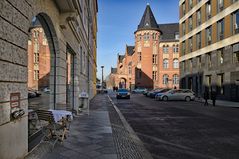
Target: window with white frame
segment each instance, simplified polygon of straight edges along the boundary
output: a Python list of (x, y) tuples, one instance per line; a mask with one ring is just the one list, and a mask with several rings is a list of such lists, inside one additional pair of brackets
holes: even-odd
[(175, 34), (175, 40), (179, 40), (179, 33), (177, 31)]
[(152, 77), (155, 82), (157, 79), (157, 71), (153, 71), (152, 73)]
[(179, 84), (179, 76), (176, 74), (174, 74), (173, 77), (173, 84)]
[(168, 53), (168, 47), (170, 46), (166, 45), (163, 45), (163, 53)]
[(34, 70), (34, 80), (39, 80), (39, 70)]
[(163, 62), (163, 68), (166, 69), (169, 67), (169, 60), (168, 59), (164, 59)]
[(168, 77), (170, 77), (166, 74), (164, 74), (163, 77), (163, 84), (168, 84)]
[(179, 47), (179, 45), (177, 44), (175, 45), (173, 45), (173, 51), (174, 53), (178, 53)]
[(153, 56), (152, 60), (153, 64), (157, 64), (157, 55), (155, 54), (153, 54)]
[(173, 62), (173, 68), (179, 68), (179, 60), (178, 59), (174, 59)]

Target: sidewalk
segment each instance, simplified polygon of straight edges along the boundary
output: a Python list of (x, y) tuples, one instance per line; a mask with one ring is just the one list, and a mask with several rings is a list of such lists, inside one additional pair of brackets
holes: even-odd
[[(238, 107), (239, 109), (239, 102), (235, 102), (222, 100), (216, 100), (216, 106), (229, 107)], [(205, 100), (202, 98), (198, 99), (197, 97), (195, 100), (195, 101), (204, 103)], [(212, 105), (212, 100), (208, 100), (208, 103)]]
[(90, 102), (90, 113), (89, 117), (87, 114), (75, 117), (71, 125), (70, 132), (68, 138), (62, 143), (64, 144), (57, 143), (51, 153), (49, 145), (45, 144), (41, 144), (28, 155), (26, 159), (79, 159), (145, 159), (151, 159), (149, 152), (145, 149), (142, 143), (136, 136), (134, 132), (127, 126), (125, 128), (125, 124), (126, 120), (122, 121), (122, 116), (115, 110), (114, 106), (109, 99), (107, 95), (98, 95)]

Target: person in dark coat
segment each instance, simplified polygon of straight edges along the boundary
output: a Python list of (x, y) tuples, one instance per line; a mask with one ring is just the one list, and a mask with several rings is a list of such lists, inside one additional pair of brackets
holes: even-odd
[(208, 90), (205, 90), (204, 94), (204, 98), (205, 102), (204, 101), (204, 106), (208, 106), (209, 93)]
[(215, 106), (216, 98), (216, 93), (217, 92), (213, 91), (212, 90), (211, 97), (213, 104), (213, 106)]

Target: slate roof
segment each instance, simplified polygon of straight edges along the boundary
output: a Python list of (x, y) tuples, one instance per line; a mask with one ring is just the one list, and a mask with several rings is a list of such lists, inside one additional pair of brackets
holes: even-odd
[(111, 72), (112, 74), (116, 74), (117, 72), (117, 68), (112, 68), (111, 66)]
[(141, 30), (145, 30), (152, 29), (159, 30), (158, 25), (151, 9), (149, 4), (147, 4), (147, 5), (142, 18), (139, 25), (138, 24), (138, 29), (137, 31)]
[(159, 28), (160, 29), (162, 33), (162, 37), (161, 41), (166, 41), (175, 40), (175, 33), (178, 33), (179, 35), (179, 23), (169, 23), (167, 24), (158, 24)]
[(131, 56), (134, 54), (134, 46), (126, 46), (127, 52), (128, 55)]
[(122, 62), (125, 57), (125, 55), (120, 55), (119, 54), (118, 59), (121, 64)]

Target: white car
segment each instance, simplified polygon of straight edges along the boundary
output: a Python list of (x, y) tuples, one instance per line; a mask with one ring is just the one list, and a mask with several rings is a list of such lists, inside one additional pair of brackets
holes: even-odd
[(192, 91), (188, 89), (173, 89), (175, 90), (170, 90), (166, 92), (162, 93), (158, 93), (155, 97), (156, 100), (161, 100), (165, 101), (172, 100), (181, 100), (190, 101), (195, 99), (195, 93)]

